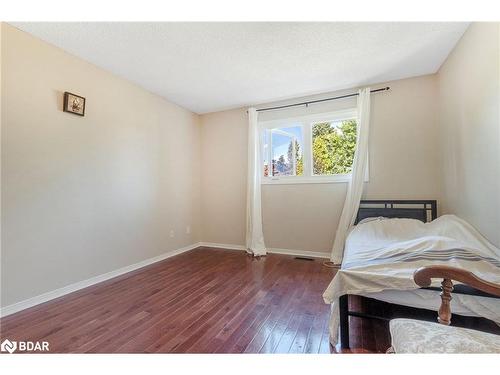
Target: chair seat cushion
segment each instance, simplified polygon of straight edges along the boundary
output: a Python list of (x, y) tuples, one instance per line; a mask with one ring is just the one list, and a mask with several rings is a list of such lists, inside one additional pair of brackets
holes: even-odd
[(500, 353), (500, 335), (497, 335), (474, 330), (451, 326), (447, 326), (432, 322), (421, 321), (409, 319), (394, 319), (390, 321), (390, 331), (392, 339), (392, 347), (396, 353)]

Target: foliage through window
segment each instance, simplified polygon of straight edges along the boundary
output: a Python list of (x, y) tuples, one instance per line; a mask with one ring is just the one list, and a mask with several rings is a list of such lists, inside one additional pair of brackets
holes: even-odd
[(308, 182), (346, 179), (351, 172), (356, 144), (357, 127), (355, 110), (345, 111), (327, 114), (310, 116), (292, 120), (261, 122), (262, 135), (263, 169), (264, 181)]
[(316, 123), (312, 125), (312, 141), (313, 163), (313, 173), (316, 175), (324, 175), (347, 174), (351, 172), (356, 144), (356, 134), (357, 126), (355, 118), (341, 121)]

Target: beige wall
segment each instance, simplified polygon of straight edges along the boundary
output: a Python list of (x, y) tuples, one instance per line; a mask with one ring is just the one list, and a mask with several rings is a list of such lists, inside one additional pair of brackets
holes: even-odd
[[(365, 198), (408, 199), (440, 199), (440, 189), (438, 157), (439, 148), (435, 118), (436, 104), (436, 77), (432, 75), (386, 83), (391, 87), (391, 92), (372, 95), (372, 103), (370, 149), (370, 180), (366, 185)], [(213, 113), (201, 116), (202, 132), (202, 193), (203, 241), (239, 245), (244, 245), (245, 230), (247, 126), (245, 109)], [(322, 184), (263, 185), (263, 216), (266, 245), (271, 248), (326, 252), (331, 248), (335, 231), (344, 201), (346, 183)], [(344, 100), (292, 110), (268, 112), (261, 116), (263, 120), (355, 107), (355, 100)], [(325, 97), (338, 93), (328, 93), (314, 98)], [(277, 104), (271, 103), (262, 106)]]
[[(142, 89), (10, 26), (2, 23), (2, 89), (2, 218), (2, 307), (7, 305), (195, 243), (200, 240), (200, 129), (198, 116)], [(78, 93), (88, 98), (85, 118), (62, 112), (62, 91)], [(170, 238), (169, 231), (175, 229), (175, 237)], [(191, 234), (186, 234), (187, 225), (191, 226)]]
[(439, 117), (441, 132), (443, 183), (443, 212), (457, 214), (471, 223), (495, 245), (500, 246), (500, 125), (499, 110), (500, 102), (499, 87), (500, 83), (499, 68), (499, 23), (474, 23), (467, 30), (438, 73), (440, 106)]
[(245, 237), (246, 185), (247, 141), (247, 117), (244, 108), (230, 111), (220, 112), (201, 116), (201, 132), (202, 136), (201, 151), (202, 166), (201, 170), (202, 202), (202, 240), (206, 242), (243, 245)]

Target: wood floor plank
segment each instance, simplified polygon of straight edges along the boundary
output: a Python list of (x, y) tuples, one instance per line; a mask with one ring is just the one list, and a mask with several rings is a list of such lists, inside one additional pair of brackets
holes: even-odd
[(226, 322), (230, 322), (241, 311), (245, 309), (252, 304), (257, 302), (266, 304), (271, 302), (276, 292), (272, 291), (273, 287), (278, 288), (278, 279), (275, 275), (274, 268), (269, 267), (268, 271), (262, 278), (263, 284), (259, 287), (248, 282), (246, 290), (245, 289), (238, 295), (240, 302), (236, 301), (229, 301), (229, 306), (226, 307), (226, 312), (224, 316), (215, 320), (205, 332), (196, 339), (196, 344), (189, 347), (185, 345), (181, 346), (182, 350), (177, 349), (178, 352), (204, 352), (204, 348), (209, 348), (208, 343), (213, 336), (226, 326)]
[[(266, 343), (279, 321), (285, 319), (288, 323), (288, 318), (294, 311), (297, 307), (297, 297), (306, 287), (305, 283), (303, 279), (305, 269), (298, 268), (294, 273), (294, 277), (286, 278), (281, 286), (278, 290), (272, 302), (273, 306), (273, 309), (271, 313), (262, 324), (259, 330), (254, 336), (252, 340), (246, 347), (245, 352), (250, 353), (256, 353), (262, 350), (262, 348)], [(305, 267), (305, 265), (300, 265), (301, 267)]]
[[(143, 353), (150, 352), (173, 353), (287, 353), (329, 353), (328, 332), (329, 306), (324, 303), (321, 296), (336, 271), (322, 266), (322, 260), (304, 261), (291, 256), (271, 254), (257, 260), (243, 252), (208, 248), (198, 248), (132, 272), (6, 317), (0, 320), (0, 339), (8, 338), (12, 340), (49, 341), (52, 353)], [(381, 345), (388, 345), (381, 327), (372, 327), (373, 332), (363, 335), (355, 329), (350, 334), (359, 337), (359, 345), (372, 346), (371, 351), (382, 351)], [(366, 351), (366, 348), (356, 348), (352, 351)]]
[(328, 314), (322, 313), (324, 314), (319, 314), (315, 316), (311, 328), (310, 333), (307, 339), (305, 344), (304, 353), (310, 353), (315, 354), (319, 353), (321, 344), (322, 336), (329, 319)]
[(311, 332), (312, 325), (313, 319), (314, 321), (314, 316), (306, 314), (305, 313), (302, 317), (298, 327), (297, 332), (288, 353), (300, 354), (304, 352), (306, 343)]
[(280, 339), (278, 344), (273, 351), (275, 353), (288, 353), (291, 347), (293, 341), (297, 333), (299, 326), (302, 317), (300, 313), (294, 313), (289, 322), (281, 338)]

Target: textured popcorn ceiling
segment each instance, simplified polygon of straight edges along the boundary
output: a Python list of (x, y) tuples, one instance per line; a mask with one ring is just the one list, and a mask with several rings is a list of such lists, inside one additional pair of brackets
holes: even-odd
[(94, 64), (131, 81), (173, 102), (198, 113), (209, 112), (393, 80), (436, 72), (466, 29), (468, 23), (441, 23), (13, 23), (13, 25)]

